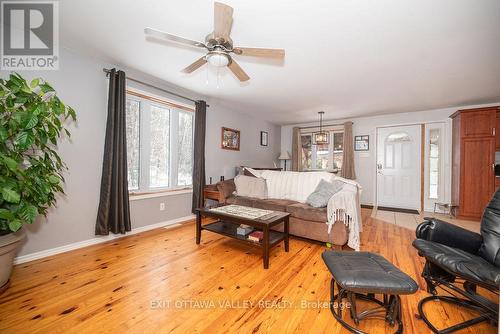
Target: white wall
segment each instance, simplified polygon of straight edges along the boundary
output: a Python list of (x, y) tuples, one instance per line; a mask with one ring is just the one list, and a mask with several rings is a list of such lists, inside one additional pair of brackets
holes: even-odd
[[(460, 107), (430, 110), (416, 112), (392, 114), (368, 117), (353, 118), (353, 135), (370, 135), (369, 151), (365, 152), (355, 151), (355, 169), (358, 182), (362, 185), (363, 189), (361, 199), (361, 204), (374, 205), (376, 202), (376, 132), (377, 127), (414, 124), (422, 124), (436, 122), (445, 122), (445, 155), (444, 157), (445, 167), (444, 183), (446, 187), (444, 201), (450, 201), (451, 183), (451, 120), (449, 116), (459, 109), (480, 106), (466, 106)], [(294, 126), (300, 126), (315, 125), (316, 123), (285, 125), (281, 130), (281, 149), (291, 151), (292, 130)], [(341, 123), (346, 120), (332, 120), (330, 121), (325, 121), (325, 124)], [(488, 104), (491, 105), (499, 105), (497, 104)]]
[[(61, 141), (58, 151), (70, 169), (66, 174), (65, 195), (58, 198), (57, 207), (50, 210), (46, 219), (41, 219), (26, 228), (28, 236), (18, 255), (22, 256), (95, 238), (94, 232), (99, 196), (103, 154), (107, 108), (107, 78), (101, 69), (114, 67), (111, 64), (62, 48), (60, 54), (60, 69), (56, 71), (23, 71), (19, 74), (30, 80), (35, 77), (41, 77), (47, 80), (56, 90), (61, 99), (77, 111), (78, 123), (69, 127), (72, 136), (71, 141)], [(219, 106), (218, 101), (209, 101), (210, 107), (207, 111), (207, 142), (206, 155), (207, 175), (221, 175), (221, 170), (227, 169), (226, 177), (232, 176), (231, 171), (236, 165), (245, 164), (270, 166), (278, 155), (280, 144), (280, 127), (256, 119)], [(191, 215), (191, 194), (183, 194), (130, 201), (132, 229), (173, 220)], [(234, 127), (242, 131), (241, 152), (224, 151), (220, 149), (220, 126)], [(125, 68), (127, 75), (166, 89), (172, 90), (196, 99), (203, 99), (203, 96), (173, 86), (156, 78)], [(261, 129), (269, 131), (270, 145), (266, 148), (260, 147), (258, 137)], [(0, 77), (5, 78), (10, 74), (6, 71), (0, 71)], [(159, 211), (160, 202), (165, 203), (165, 211)], [(159, 90), (152, 93), (163, 95)]]

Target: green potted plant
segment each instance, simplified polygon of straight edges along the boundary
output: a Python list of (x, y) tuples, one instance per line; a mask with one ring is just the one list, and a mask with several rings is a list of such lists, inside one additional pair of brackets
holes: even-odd
[(58, 141), (63, 136), (71, 136), (65, 125), (66, 121), (76, 121), (75, 111), (60, 100), (51, 86), (41, 79), (33, 79), (30, 84), (18, 74), (14, 73), (7, 79), (0, 79), (0, 291), (5, 290), (8, 284), (16, 251), (24, 237), (23, 224), (32, 224), (39, 215), (46, 215), (48, 209), (55, 204), (57, 193), (63, 193), (62, 184), (64, 180), (62, 172), (67, 168), (55, 149)]

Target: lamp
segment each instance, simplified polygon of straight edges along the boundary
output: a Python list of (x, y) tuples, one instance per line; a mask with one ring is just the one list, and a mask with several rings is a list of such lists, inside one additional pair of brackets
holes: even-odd
[(278, 158), (278, 160), (284, 160), (284, 169), (286, 172), (286, 161), (291, 159), (290, 153), (289, 152), (285, 150), (284, 152), (283, 150)]
[(318, 113), (320, 117), (320, 121), (319, 132), (314, 133), (313, 136), (313, 144), (318, 145), (324, 144), (328, 144), (329, 142), (329, 134), (327, 131), (323, 131), (322, 128), (322, 119), (324, 112), (325, 111), (323, 111), (318, 112)]
[(212, 51), (207, 54), (206, 59), (208, 63), (216, 67), (223, 67), (229, 64), (230, 60), (228, 55), (225, 53), (221, 51), (215, 50), (216, 51)]

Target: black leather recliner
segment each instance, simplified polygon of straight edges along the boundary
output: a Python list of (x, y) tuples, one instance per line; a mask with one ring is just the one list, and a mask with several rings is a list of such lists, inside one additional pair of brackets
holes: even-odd
[[(434, 333), (449, 333), (486, 321), (490, 322), (493, 326), (498, 326), (499, 306), (495, 301), (477, 293), (478, 286), (490, 291), (498, 297), (500, 282), (500, 190), (497, 190), (484, 212), (481, 221), (480, 234), (475, 233), (454, 225), (432, 218), (428, 218), (416, 228), (416, 239), (413, 243), (420, 256), (424, 257), (426, 261), (422, 275), (427, 283), (427, 291), (433, 295), (420, 300), (418, 307), (420, 316)], [(423, 304), (433, 300), (440, 300), (478, 311), (480, 316), (447, 328), (439, 330), (431, 324), (423, 311)], [(437, 295), (437, 286), (453, 295)]]

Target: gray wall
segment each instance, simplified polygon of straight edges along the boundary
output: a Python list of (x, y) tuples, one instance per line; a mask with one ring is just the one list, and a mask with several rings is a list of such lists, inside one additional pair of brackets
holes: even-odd
[[(46, 219), (42, 218), (27, 228), (27, 238), (18, 255), (25, 255), (94, 238), (94, 228), (99, 196), (106, 118), (107, 90), (107, 79), (102, 71), (103, 67), (109, 68), (113, 66), (104, 62), (62, 48), (60, 54), (60, 69), (56, 71), (24, 71), (20, 74), (29, 80), (35, 77), (41, 77), (47, 80), (56, 90), (61, 99), (77, 111), (78, 123), (69, 127), (72, 134), (71, 141), (63, 141), (59, 146), (59, 152), (69, 168), (66, 174), (65, 195), (59, 198), (56, 208), (51, 209)], [(218, 101), (209, 101), (211, 106), (208, 110), (207, 125), (207, 175), (219, 175), (221, 168), (231, 169), (242, 163), (271, 166), (278, 154), (280, 146), (280, 127), (239, 114), (231, 110), (218, 106)], [(136, 228), (191, 215), (191, 194), (179, 194), (131, 201), (132, 228)], [(242, 150), (238, 152), (223, 152), (215, 142), (220, 139), (220, 129), (222, 125), (242, 129)], [(153, 77), (125, 68), (128, 75), (159, 86), (196, 98), (203, 97), (170, 85)], [(270, 146), (266, 148), (259, 147), (258, 136), (259, 130), (269, 130)], [(0, 77), (5, 78), (9, 73), (1, 70)], [(160, 211), (160, 202), (165, 203), (165, 211)], [(162, 96), (161, 92), (153, 92)]]
[[(221, 106), (217, 107), (217, 101), (209, 100), (210, 107), (207, 113), (206, 154), (207, 159), (206, 164), (206, 175), (208, 184), (210, 176), (215, 184), (223, 175), (226, 179), (234, 177), (236, 166), (245, 165), (255, 167), (273, 167), (274, 163), (278, 164), (278, 159), (280, 148), (280, 126), (261, 120), (246, 114), (238, 113), (231, 109), (227, 108)], [(240, 130), (240, 151), (225, 150), (221, 148), (221, 127), (225, 127)], [(268, 146), (260, 146), (260, 131), (264, 131), (268, 132)]]
[[(143, 227), (151, 224), (163, 222), (191, 215), (192, 192), (186, 193), (168, 196), (164, 196), (144, 199), (131, 200), (130, 203), (132, 227), (134, 228)], [(160, 212), (160, 204), (165, 203), (165, 210)]]

